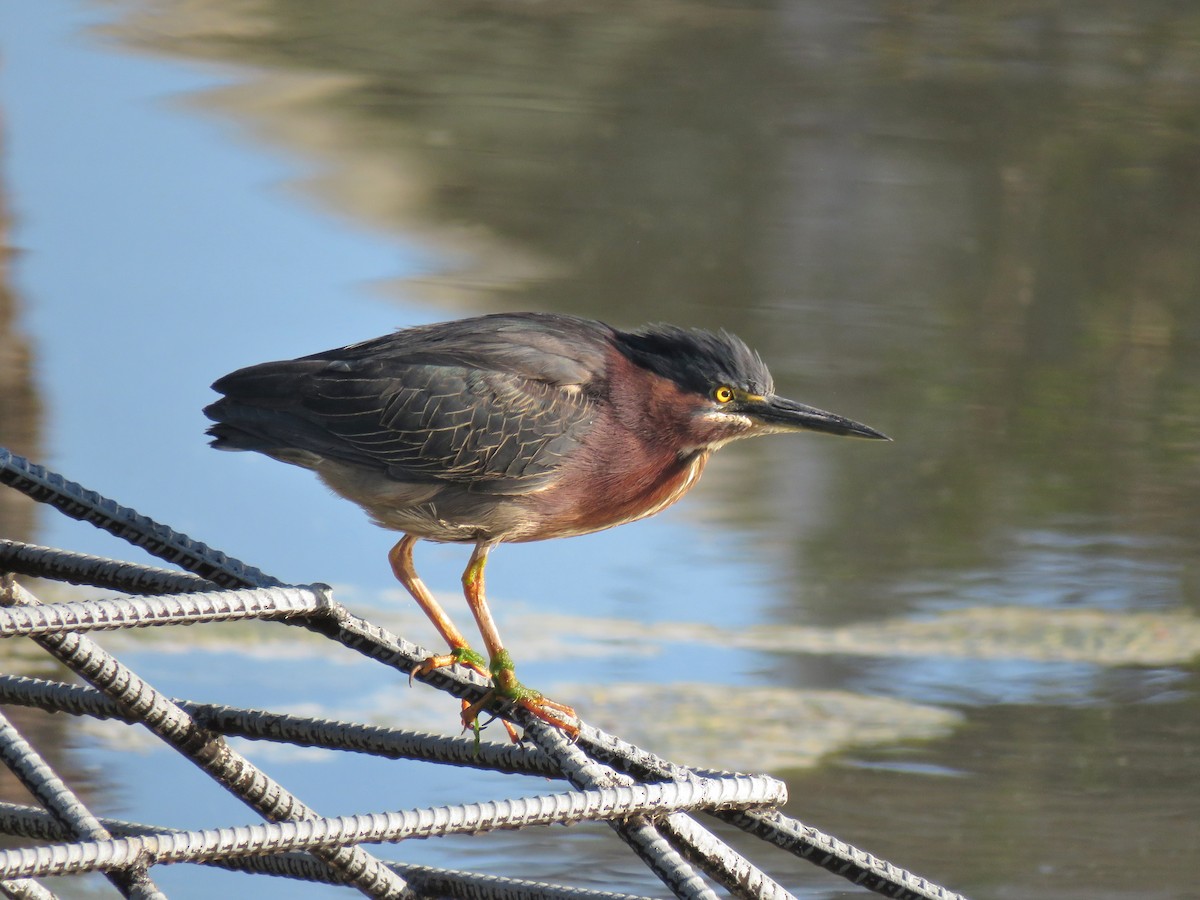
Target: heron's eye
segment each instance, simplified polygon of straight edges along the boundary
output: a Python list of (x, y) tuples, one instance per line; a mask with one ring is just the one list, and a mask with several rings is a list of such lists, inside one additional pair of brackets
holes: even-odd
[(729, 403), (734, 397), (734, 392), (730, 387), (722, 385), (716, 388), (713, 392), (712, 396), (717, 402), (722, 404)]

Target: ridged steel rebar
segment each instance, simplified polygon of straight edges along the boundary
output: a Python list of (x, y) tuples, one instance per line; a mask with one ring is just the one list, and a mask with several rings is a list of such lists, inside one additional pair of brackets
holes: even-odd
[[(753, 812), (740, 816), (716, 813), (721, 818), (839, 876), (883, 895), (908, 900), (967, 900), (961, 896), (916, 875), (780, 814), (770, 819), (758, 819)], [(305, 625), (372, 659), (408, 673), (427, 658), (426, 652), (390, 632), (349, 612), (338, 604), (332, 604), (328, 616)], [(584, 724), (577, 742), (595, 759), (612, 764), (639, 780), (659, 781), (688, 776), (690, 770)], [(440, 689), (469, 700), (476, 701), (488, 690), (480, 677), (460, 667), (444, 667), (417, 678)], [(515, 713), (497, 702), (488, 711), (511, 718)], [(525, 726), (531, 723), (518, 717), (517, 721)]]
[(433, 897), (447, 897), (453, 900), (649, 900), (649, 898), (606, 891), (582, 889), (512, 878), (474, 873), (462, 873), (451, 870), (439, 870), (422, 866), (393, 864), (414, 887)]
[(28, 879), (15, 879), (7, 881), (0, 881), (0, 896), (14, 900), (58, 900), (56, 895), (35, 881)]
[(0, 539), (0, 570), (15, 574), (49, 579), (142, 595), (159, 594), (190, 593), (217, 590), (220, 585), (196, 575), (4, 539)]
[(255, 568), (215, 550), (137, 512), (63, 477), (0, 446), (0, 483), (6, 484), (35, 500), (50, 505), (69, 517), (86, 522), (109, 532), (157, 557), (225, 587), (278, 586), (281, 582)]
[[(431, 896), (453, 898), (457, 900), (651, 900), (645, 897), (599, 890), (567, 887), (531, 880), (392, 862), (387, 865), (407, 880), (413, 888)], [(235, 859), (216, 858), (202, 864), (237, 871), (278, 876), (328, 883), (341, 883), (336, 874), (321, 862), (302, 852), (289, 851), (269, 856)], [(69, 836), (44, 810), (0, 801), (0, 832), (47, 841), (63, 840)], [(110, 818), (100, 818), (101, 824), (115, 836), (149, 835), (180, 830), (157, 827)]]
[[(278, 586), (280, 582), (248, 566), (0, 448), (0, 483), (10, 484), (33, 498), (52, 505), (71, 516), (97, 525), (211, 582), (229, 587)], [(777, 812), (759, 810), (717, 810), (711, 814), (792, 853), (882, 895), (919, 900), (965, 900), (961, 896)], [(21, 572), (21, 566), (57, 567), (70, 573), (63, 578), (135, 592), (156, 583), (155, 591), (195, 590), (182, 574), (102, 560), (98, 563), (80, 555), (0, 541), (0, 572), (6, 571), (5, 560)], [(351, 614), (333, 601), (321, 614), (287, 620), (328, 636), (374, 660), (410, 674), (430, 653)], [(586, 725), (578, 743), (594, 758), (642, 780), (690, 780), (710, 773), (681, 767)], [(473, 673), (452, 666), (418, 677), (438, 688), (472, 701), (482, 698), (489, 685)], [(387, 755), (390, 751), (373, 739), (348, 748)], [(253, 729), (254, 711), (233, 711), (228, 720), (234, 727), (243, 712), (248, 728)], [(453, 759), (446, 759), (461, 765), (461, 746), (444, 748)], [(52, 702), (43, 693), (34, 692), (33, 706)], [(491, 712), (512, 715), (503, 703), (494, 703)], [(517, 712), (515, 718), (536, 731), (539, 726)], [(685, 847), (691, 838), (675, 834)], [(320, 739), (337, 740), (328, 733)]]
[[(476, 742), (470, 737), (454, 737), (393, 728), (195, 702), (171, 698), (201, 726), (229, 737), (290, 743), (299, 746), (364, 753), (394, 759), (408, 759), (550, 778), (561, 777), (557, 765), (537, 749), (526, 744), (491, 741)], [(0, 703), (28, 706), (48, 711), (135, 722), (139, 721), (95, 688), (24, 676), (0, 675)]]
[(794, 895), (727, 843), (705, 829), (691, 817), (673, 812), (657, 824), (658, 830), (687, 860), (704, 871), (721, 884), (734, 897), (744, 900), (796, 900)]
[[(423, 662), (427, 655), (391, 633), (338, 607), (335, 612), (315, 626), (317, 630), (372, 659), (408, 672)], [(614, 825), (622, 837), (679, 897), (712, 897), (710, 890), (691, 870), (686, 861), (651, 826), (635, 823), (624, 829)], [(787, 897), (787, 892), (747, 861), (743, 860), (698, 826), (680, 823), (674, 833), (675, 839), (687, 843), (694, 859), (707, 860), (713, 874), (726, 887), (736, 891), (745, 884), (758, 883), (768, 892), (766, 896)], [(473, 674), (448, 666), (418, 677), (454, 694), (472, 700), (478, 699), (486, 690), (482, 680), (476, 680)], [(507, 716), (514, 716), (545, 752), (561, 766), (573, 751), (568, 749), (551, 753), (536, 735), (542, 730), (553, 747), (560, 734), (532, 717), (496, 704), (490, 711)], [(567, 777), (578, 788), (608, 786), (604, 776), (597, 767), (595, 777), (601, 781), (588, 780), (592, 775), (582, 774), (577, 782), (567, 770)], [(582, 773), (593, 771), (583, 768)]]
[(29, 637), (67, 632), (84, 633), (89, 631), (170, 625), (186, 625), (217, 621), (233, 621), (252, 618), (281, 619), (304, 614), (322, 612), (329, 604), (327, 589), (299, 586), (250, 589), (202, 593), (73, 601), (0, 609), (0, 637)]
[(215, 858), (248, 856), (294, 849), (317, 851), (352, 843), (390, 841), (546, 825), (570, 824), (596, 818), (630, 817), (675, 809), (720, 808), (778, 804), (787, 798), (784, 784), (765, 776), (737, 776), (678, 784), (635, 785), (595, 791), (559, 793), (454, 806), (325, 818), (315, 818), (196, 831), (182, 831), (0, 851), (0, 877), (11, 878), (62, 875), (125, 866), (144, 858), (153, 858), (157, 864), (202, 861)]
[[(509, 743), (481, 742), (477, 750), (471, 738), (453, 738), (252, 710), (176, 701), (202, 724), (229, 736), (282, 741), (308, 746), (355, 751), (396, 758), (416, 759), (548, 777), (559, 775), (558, 765), (538, 749)], [(718, 812), (713, 815), (788, 852), (886, 896), (916, 900), (965, 900), (961, 896), (779, 812), (753, 810)], [(21, 676), (0, 675), (0, 702), (104, 718), (136, 719), (124, 715), (118, 706), (94, 689)], [(683, 768), (586, 726), (579, 740), (594, 755), (625, 767), (647, 780), (672, 780), (715, 773)]]
[[(960, 895), (780, 813), (750, 811), (719, 813), (714, 815), (795, 855), (881, 895), (914, 900), (966, 900)], [(578, 741), (595, 759), (606, 761), (642, 780), (667, 780), (687, 777), (694, 772), (589, 726), (584, 726)], [(333, 619), (332, 636), (371, 658), (403, 669), (414, 660), (423, 658), (419, 649), (382, 629), (345, 612)], [(482, 682), (471, 683), (472, 676), (453, 668), (437, 670), (438, 679), (455, 685), (462, 696), (482, 695)], [(71, 708), (71, 702), (81, 702), (86, 689), (64, 687), (61, 699), (63, 710), (85, 712)], [(451, 754), (458, 763), (464, 765), (470, 742), (459, 742)], [(17, 676), (0, 677), (0, 688), (23, 684)], [(36, 694), (34, 703), (52, 709), (57, 701)], [(4, 698), (9, 702), (22, 702), (20, 696)], [(25, 691), (17, 686), (14, 692), (22, 696)], [(95, 708), (94, 714), (103, 714), (102, 708)], [(355, 749), (371, 752), (366, 746)]]
[[(965, 897), (775, 810), (750, 810), (746, 811), (719, 811), (711, 813), (716, 817), (809, 862), (878, 894), (903, 900), (968, 900)], [(640, 780), (677, 780), (695, 776), (708, 777), (719, 773), (680, 766), (590, 726), (584, 726), (576, 740), (594, 758), (610, 762)]]
[[(713, 898), (717, 896), (674, 847), (666, 840), (645, 816), (632, 820), (610, 823), (612, 828), (678, 898)], [(629, 782), (613, 770), (587, 757), (558, 730), (540, 722), (529, 721), (525, 724), (527, 734), (540, 749), (558, 763), (564, 776), (577, 788), (610, 788)]]
[[(220, 736), (201, 730), (189, 716), (129, 669), (86, 637), (70, 632), (33, 637), (34, 641), (107, 696), (139, 718), (139, 722), (203, 770), (234, 795), (270, 820), (315, 818), (315, 812), (234, 750)], [(369, 896), (380, 898), (411, 898), (404, 881), (359, 847), (342, 848), (319, 848), (312, 852), (340, 872), (347, 881)], [(5, 605), (37, 606), (39, 601), (9, 576), (0, 576), (0, 601)]]
[[(14, 775), (45, 808), (50, 816), (73, 838), (104, 840), (112, 837), (40, 754), (32, 747), (6, 717), (0, 712), (0, 757)], [(143, 860), (139, 860), (123, 869), (105, 873), (115, 887), (125, 896), (137, 900), (167, 900), (149, 876)], [(19, 888), (27, 893), (32, 889), (28, 884)]]
[(968, 900), (965, 897), (856, 847), (775, 811), (750, 811), (742, 814), (725, 812), (717, 814), (724, 820), (797, 856), (881, 895), (906, 900)]
[[(330, 615), (308, 626), (372, 659), (411, 674), (429, 657), (427, 653), (385, 630), (356, 616), (339, 605), (331, 608)], [(614, 829), (676, 896), (690, 900), (715, 900), (716, 896), (680, 855), (647, 821), (612, 824)], [(489, 686), (472, 672), (461, 667), (445, 667), (416, 675), (419, 679), (462, 698), (474, 701), (484, 697)], [(563, 771), (576, 788), (608, 787), (612, 784), (603, 777), (576, 775)], [(542, 723), (530, 716), (522, 717), (516, 719), (531, 734), (537, 734)], [(540, 739), (538, 745), (560, 766), (571, 755), (565, 751), (549, 753)], [(493, 704), (489, 711), (511, 717), (514, 712), (501, 704)], [(553, 735), (562, 735), (551, 728), (545, 739), (555, 746)]]
[[(793, 896), (765, 873), (689, 817), (679, 812), (674, 812), (647, 823), (657, 838), (665, 837), (682, 861), (693, 863), (737, 897), (759, 900), (794, 900)], [(625, 785), (635, 783), (628, 775), (620, 774), (588, 757), (576, 746), (568, 742), (560, 731), (531, 718), (525, 723), (527, 733), (547, 755), (555, 758), (569, 781), (577, 787)], [(618, 833), (641, 855), (643, 846), (618, 829)], [(700, 779), (689, 778), (666, 783), (682, 784)], [(643, 859), (654, 869), (655, 861)], [(667, 860), (673, 864), (676, 859), (672, 856)], [(643, 832), (641, 840), (649, 833)]]

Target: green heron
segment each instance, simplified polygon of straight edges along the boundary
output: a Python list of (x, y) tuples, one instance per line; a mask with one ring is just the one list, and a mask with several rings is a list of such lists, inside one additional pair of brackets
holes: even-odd
[[(389, 554), (392, 570), (450, 646), (450, 653), (426, 660), (421, 672), (461, 662), (493, 680), (492, 692), (462, 712), (465, 726), (497, 695), (571, 734), (576, 731), (574, 710), (520, 684), (484, 596), (484, 569), (489, 553), (498, 544), (582, 535), (645, 518), (674, 503), (696, 484), (711, 453), (731, 440), (764, 434), (804, 430), (880, 439), (887, 437), (866, 425), (774, 395), (772, 378), (759, 356), (733, 335), (654, 324), (627, 333), (596, 321), (556, 314), (511, 312), (404, 329), (389, 335), (301, 358), (252, 366), (223, 377), (212, 386), (225, 396), (206, 408), (214, 448), (253, 451), (312, 470), (336, 493), (360, 505), (379, 526), (404, 533)], [(489, 659), (475, 652), (416, 574), (412, 546), (421, 539), (475, 545), (462, 579), (466, 601), (478, 625)]]

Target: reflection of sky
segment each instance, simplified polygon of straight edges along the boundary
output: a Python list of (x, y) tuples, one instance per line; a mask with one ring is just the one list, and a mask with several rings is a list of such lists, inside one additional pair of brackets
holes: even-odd
[(1182, 688), (1188, 681), (1187, 673), (1178, 669), (1107, 668), (1084, 663), (1025, 660), (988, 660), (920, 657), (875, 660), (865, 663), (855, 662), (854, 688), (868, 694), (901, 698), (912, 702), (934, 705), (990, 706), (995, 704), (1094, 705), (1111, 705), (1179, 699), (1174, 693), (1176, 686)]
[[(928, 612), (975, 607), (1030, 606), (1045, 608), (1091, 608), (1119, 612), (1177, 608), (1182, 600), (1178, 564), (1156, 558), (1157, 543), (1129, 536), (1068, 526), (1060, 530), (1030, 530), (1013, 534), (1003, 551), (995, 555), (993, 568), (960, 572), (948, 569), (895, 586), (895, 590), (912, 598), (913, 607)], [(923, 657), (890, 659), (871, 663), (853, 679), (859, 690), (931, 704), (988, 705), (998, 703), (1080, 704), (1160, 701), (1184, 675), (1178, 669), (1110, 669), (1085, 663)]]
[(1145, 611), (1177, 608), (1184, 601), (1179, 563), (1165, 557), (1160, 542), (1121, 534), (1040, 529), (1015, 533), (986, 569), (958, 572), (948, 569), (930, 573), (929, 578), (915, 578), (895, 588), (898, 593), (910, 597), (914, 608), (930, 611), (978, 606), (1034, 606), (1046, 608), (1090, 608), (1114, 611)]
[[(185, 112), (163, 111), (169, 97), (218, 83), (214, 75), (151, 61), (79, 50), (81, 17), (60, 3), (8, 7), (4, 108), (8, 118), (7, 170), (14, 196), (15, 243), (26, 251), (17, 267), (18, 289), (27, 306), (26, 326), (34, 336), (39, 384), (48, 406), (47, 462), (80, 481), (174, 522), (187, 517), (213, 536), (228, 514), (214, 503), (226, 490), (214, 490), (224, 468), (199, 438), (208, 382), (239, 364), (375, 333), (413, 316), (368, 301), (354, 284), (410, 270), (415, 261), (402, 245), (350, 232), (341, 222), (295, 214), (296, 203), (277, 183), (301, 174), (262, 153), (247, 153), (210, 121)], [(47, 519), (49, 541), (62, 539), (59, 525)]]

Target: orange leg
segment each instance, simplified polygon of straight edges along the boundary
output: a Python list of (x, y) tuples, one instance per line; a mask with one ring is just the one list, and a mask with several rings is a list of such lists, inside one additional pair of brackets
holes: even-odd
[(484, 582), (484, 571), (491, 544), (481, 541), (476, 545), (462, 579), (466, 600), (475, 618), (489, 655), (491, 673), (495, 687), (480, 701), (464, 709), (462, 716), (464, 724), (469, 727), (479, 713), (497, 694), (512, 700), (538, 718), (562, 730), (573, 737), (578, 734), (577, 716), (572, 708), (546, 698), (539, 692), (526, 687), (517, 680), (510, 654), (504, 649), (499, 633), (486, 600)]
[[(430, 657), (410, 673), (410, 685), (415, 675), (425, 674), (436, 669), (459, 663), (467, 666), (490, 680), (490, 675), (481, 658), (469, 646), (465, 638), (439, 604), (417, 574), (413, 562), (413, 548), (418, 538), (412, 535), (406, 535), (389, 551), (389, 559), (394, 575), (416, 601), (451, 649), (452, 653)], [(519, 740), (512, 725), (505, 720), (504, 726), (510, 738), (514, 743)], [(471, 704), (463, 699), (462, 704), (464, 717)], [(476, 714), (472, 713), (469, 721), (474, 722)]]
[(487, 678), (491, 677), (481, 658), (470, 649), (466, 639), (454, 624), (417, 574), (413, 564), (413, 548), (419, 537), (406, 535), (389, 551), (389, 559), (394, 575), (416, 601), (451, 649), (451, 653), (430, 657), (410, 674), (410, 683), (413, 676), (425, 673), (460, 662)]

